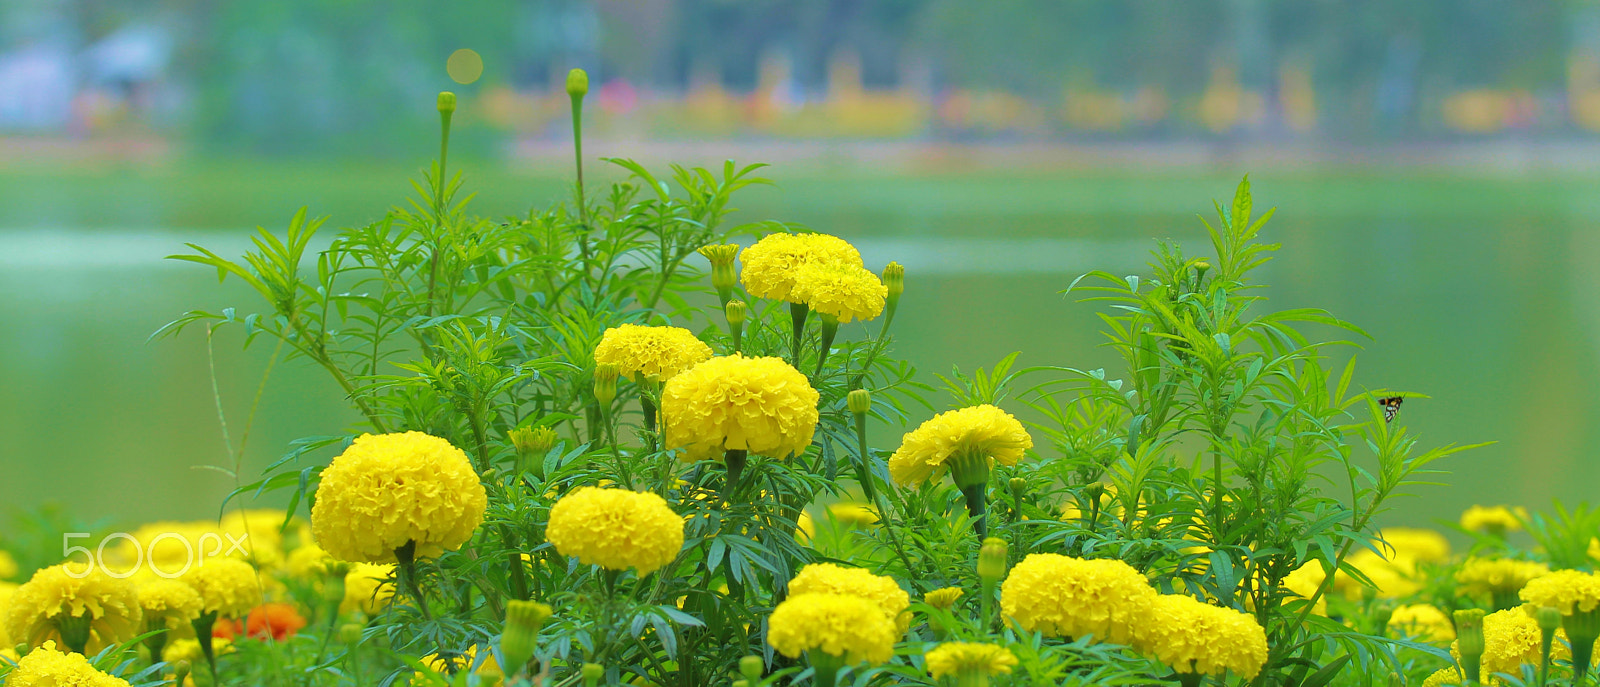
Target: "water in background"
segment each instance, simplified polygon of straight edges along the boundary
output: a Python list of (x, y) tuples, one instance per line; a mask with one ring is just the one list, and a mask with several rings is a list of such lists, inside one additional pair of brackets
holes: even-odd
[[(413, 170), (215, 165), (138, 171), (73, 171), (7, 175), (0, 190), (0, 505), (23, 508), (58, 500), (83, 517), (137, 520), (210, 516), (236, 479), (205, 464), (233, 468), (223, 431), (237, 444), (249, 429), (241, 479), (250, 481), (296, 437), (340, 432), (354, 420), (335, 386), (301, 360), (279, 362), (263, 388), (253, 424), (247, 417), (272, 350), (268, 340), (244, 352), (239, 331), (219, 332), (210, 346), (201, 328), (173, 340), (146, 341), (150, 333), (188, 308), (260, 307), (236, 281), (219, 288), (211, 270), (159, 259), (191, 241), (237, 256), (252, 224), (281, 227), (300, 203), (342, 225), (377, 218)], [(1499, 441), (1450, 461), (1444, 487), (1404, 502), (1388, 521), (1424, 524), (1478, 501), (1544, 506), (1552, 497), (1582, 501), (1600, 470), (1592, 456), (1600, 343), (1600, 210), (1589, 178), (1489, 178), (1409, 172), (1261, 174), (1254, 179), (1257, 207), (1281, 206), (1266, 235), (1284, 248), (1263, 274), (1274, 307), (1323, 306), (1367, 329), (1376, 341), (1361, 340), (1359, 384), (1430, 394), (1405, 405), (1401, 418), (1427, 444)], [(1220, 173), (933, 174), (879, 178), (827, 170), (778, 170), (779, 189), (752, 190), (741, 204), (743, 217), (792, 220), (857, 241), (871, 267), (896, 259), (908, 269), (908, 291), (896, 322), (900, 353), (921, 367), (926, 382), (955, 363), (968, 370), (1022, 349), (1021, 364), (1110, 365), (1092, 309), (1057, 293), (1084, 270), (1140, 273), (1152, 238), (1173, 238), (1198, 251), (1205, 246), (1197, 214), (1231, 193), (1236, 177)], [(564, 196), (561, 178), (484, 166), (469, 169), (469, 185), (481, 190), (478, 212), (503, 215)]]

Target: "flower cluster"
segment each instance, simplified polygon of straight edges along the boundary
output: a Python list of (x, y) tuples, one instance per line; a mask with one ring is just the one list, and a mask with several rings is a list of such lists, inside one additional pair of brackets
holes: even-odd
[(131, 639), (141, 630), (142, 612), (136, 587), (129, 581), (112, 577), (97, 568), (79, 578), (63, 564), (38, 570), (29, 581), (17, 588), (10, 598), (5, 618), (6, 633), (11, 640), (36, 647), (54, 639), (68, 647), (93, 653), (106, 646)]
[(817, 406), (820, 397), (805, 376), (781, 359), (768, 357), (748, 358), (736, 355), (710, 359), (669, 380), (662, 395), (661, 406), (667, 447), (686, 448), (691, 459), (720, 458), (725, 451), (735, 449), (781, 459), (804, 452), (810, 446), (819, 418)]
[(938, 414), (904, 437), (901, 445), (889, 460), (890, 474), (896, 482), (903, 485), (913, 485), (938, 477), (960, 459), (997, 462), (1004, 465), (1015, 465), (1033, 444), (1031, 436), (1016, 418), (995, 406), (984, 404)]
[(963, 642), (945, 642), (925, 653), (925, 661), (929, 672), (935, 679), (967, 673), (980, 673), (986, 675), (1010, 674), (1018, 662), (1017, 657), (1004, 647), (992, 644)]
[(626, 490), (584, 487), (559, 500), (551, 509), (546, 538), (563, 555), (577, 557), (583, 564), (592, 564), (613, 570), (636, 569), (641, 576), (661, 568), (677, 556), (684, 542), (684, 520), (669, 508), (664, 499), (653, 493), (638, 493)]
[(1157, 594), (1140, 572), (1122, 561), (1105, 559), (1085, 560), (1056, 554), (1034, 553), (1013, 567), (1002, 585), (1002, 612), (1025, 630), (1042, 632), (1047, 635), (1080, 638), (1087, 635), (1118, 643), (1128, 643), (1146, 617)]
[(847, 323), (857, 319), (868, 320), (878, 317), (883, 311), (889, 290), (877, 276), (857, 262), (815, 261), (806, 264), (795, 272), (791, 298), (804, 303), (812, 310), (834, 318), (841, 323)]
[(860, 267), (863, 262), (858, 251), (846, 241), (825, 234), (800, 234), (774, 233), (763, 238), (742, 252), (741, 259), (743, 267), (740, 277), (745, 290), (755, 297), (794, 302), (804, 302), (795, 293), (797, 279), (802, 268), (811, 263), (840, 263)]
[(1463, 593), (1474, 596), (1515, 595), (1529, 582), (1550, 572), (1548, 565), (1539, 562), (1502, 558), (1469, 558), (1454, 575)]
[(1460, 519), (1460, 526), (1468, 531), (1504, 534), (1521, 530), (1523, 521), (1529, 517), (1527, 511), (1521, 507), (1513, 508), (1505, 506), (1488, 506), (1474, 505), (1465, 510)]
[(668, 326), (643, 326), (632, 324), (625, 324), (606, 330), (594, 353), (595, 363), (615, 365), (622, 377), (641, 378), (654, 382), (664, 381), (695, 365), (712, 357), (712, 349), (687, 329)]
[(904, 633), (910, 621), (910, 615), (907, 611), (910, 603), (910, 597), (893, 578), (875, 575), (863, 569), (842, 567), (831, 563), (817, 563), (805, 566), (789, 583), (789, 593), (797, 595), (813, 593), (843, 594), (857, 596), (872, 602), (884, 612), (886, 616), (894, 620), (900, 633)]
[(1595, 611), (1600, 605), (1600, 575), (1573, 570), (1561, 570), (1528, 581), (1519, 594), (1522, 599), (1536, 607), (1553, 607), (1566, 616)]
[(414, 542), (416, 557), (430, 557), (465, 544), (484, 517), (488, 496), (466, 455), (447, 441), (419, 432), (360, 436), (323, 471), (311, 517), (316, 543), (337, 559), (355, 562), (397, 563), (396, 550)]

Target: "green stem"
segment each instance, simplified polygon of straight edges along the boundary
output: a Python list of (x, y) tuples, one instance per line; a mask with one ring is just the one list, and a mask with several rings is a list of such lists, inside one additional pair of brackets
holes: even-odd
[(748, 454), (746, 450), (730, 449), (725, 452), (724, 461), (727, 471), (727, 478), (724, 487), (724, 500), (730, 503), (734, 502), (734, 496), (739, 485), (748, 460)]
[(796, 369), (800, 368), (801, 345), (805, 330), (806, 321), (810, 312), (808, 306), (802, 303), (790, 303), (790, 309), (793, 326), (793, 334), (791, 350), (791, 362)]
[(986, 483), (981, 483), (960, 488), (965, 497), (968, 510), (973, 519), (974, 529), (980, 541), (987, 537), (987, 528)]
[(993, 626), (993, 610), (994, 582), (984, 578), (982, 582), (980, 605), (981, 614), (980, 634), (987, 637)]
[(576, 191), (580, 223), (579, 244), (580, 252), (586, 267), (590, 256), (588, 242), (590, 226), (584, 191), (584, 176), (582, 160), (582, 106), (583, 96), (573, 95), (571, 100), (576, 176)]
[(501, 530), (503, 542), (508, 551), (506, 555), (510, 573), (510, 585), (513, 597), (518, 600), (526, 600), (530, 598), (528, 590), (527, 572), (522, 560), (519, 542), (510, 526), (503, 526)]
[(424, 620), (431, 622), (432, 618), (427, 602), (416, 579), (415, 564), (415, 556), (416, 544), (415, 540), (408, 540), (406, 544), (394, 550), (398, 564), (397, 569), (398, 580), (402, 589), (412, 596)]
[(213, 640), (213, 628), (218, 615), (216, 611), (211, 611), (202, 614), (190, 622), (195, 631), (197, 641), (206, 660), (211, 676), (213, 685), (221, 685), (217, 670)]
[(640, 398), (641, 410), (643, 414), (643, 422), (646, 433), (647, 451), (654, 452), (657, 446), (658, 422), (658, 408), (646, 390), (641, 389)]
[(876, 505), (876, 496), (874, 482), (872, 477), (871, 460), (867, 445), (866, 429), (867, 413), (859, 413), (854, 416), (858, 448), (858, 461), (857, 466), (858, 480), (867, 499)]
[(1573, 685), (1580, 687), (1585, 684), (1587, 675), (1591, 662), (1595, 638), (1573, 638), (1570, 633), (1572, 661), (1574, 673)]
[(821, 339), (816, 370), (813, 377), (820, 380), (826, 359), (831, 351), (831, 347), (838, 331), (839, 323), (835, 317), (828, 315), (822, 315)]
[(1197, 673), (1190, 672), (1178, 673), (1178, 680), (1180, 687), (1199, 687), (1204, 677)]

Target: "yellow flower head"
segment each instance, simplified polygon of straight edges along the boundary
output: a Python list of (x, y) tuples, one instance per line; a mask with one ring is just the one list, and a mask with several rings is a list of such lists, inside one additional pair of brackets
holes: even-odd
[(338, 560), (378, 563), (397, 563), (395, 550), (414, 541), (416, 557), (423, 558), (458, 548), (469, 539), (486, 514), (487, 494), (466, 455), (447, 441), (420, 432), (360, 436), (323, 471), (311, 517), (316, 543)]
[[(1518, 607), (1487, 614), (1483, 619), (1483, 630), (1485, 649), (1481, 659), (1481, 668), (1483, 676), (1487, 677), (1495, 673), (1520, 674), (1522, 664), (1538, 665), (1541, 658), (1541, 632), (1528, 607)], [(1570, 658), (1564, 630), (1557, 630), (1557, 640), (1553, 642), (1552, 660)], [(1458, 642), (1452, 642), (1451, 653), (1459, 659)]]
[(1038, 631), (1051, 636), (1080, 637), (1093, 634), (1097, 639), (1127, 644), (1137, 626), (1145, 621), (1156, 593), (1142, 574), (1122, 561), (1106, 559), (1086, 560), (1056, 554), (1036, 553), (1028, 556), (1014, 567), (1002, 585), (1002, 612), (1025, 630)]
[(315, 580), (328, 573), (329, 565), (335, 561), (320, 547), (314, 544), (306, 544), (296, 549), (289, 555), (285, 564), (285, 570), (291, 577), (306, 580)]
[(827, 509), (829, 514), (835, 522), (843, 526), (853, 528), (861, 528), (868, 527), (878, 524), (879, 517), (874, 507), (867, 504), (848, 502), (838, 502), (829, 505)]
[[(1393, 527), (1380, 530), (1379, 535), (1383, 542), (1373, 542), (1392, 563), (1404, 568), (1409, 572), (1414, 570), (1416, 562), (1443, 562), (1449, 559), (1451, 550), (1448, 540), (1441, 534), (1432, 530), (1416, 528)], [(1392, 554), (1384, 543), (1393, 548)]]
[[(1420, 589), (1420, 584), (1414, 580), (1411, 572), (1412, 568), (1399, 562), (1389, 560), (1369, 550), (1362, 550), (1348, 557), (1347, 563), (1359, 570), (1376, 586), (1375, 595), (1379, 598), (1396, 598), (1410, 595)], [(1366, 588), (1351, 575), (1337, 575), (1333, 588), (1353, 600), (1359, 599), (1368, 593)]]
[(1554, 607), (1564, 615), (1593, 612), (1600, 603), (1600, 575), (1573, 570), (1559, 570), (1527, 582), (1520, 592), (1521, 599), (1537, 607)]
[(867, 320), (875, 318), (882, 313), (889, 290), (875, 274), (856, 263), (831, 261), (813, 261), (796, 270), (791, 298), (804, 303), (816, 312), (834, 317), (842, 324), (856, 319)]
[(1005, 465), (1015, 465), (1027, 449), (1033, 446), (1031, 437), (1021, 423), (1008, 413), (992, 405), (984, 404), (941, 413), (935, 416), (904, 436), (902, 444), (889, 460), (890, 474), (898, 484), (912, 485), (937, 477), (963, 459), (995, 461)]
[(14, 590), (6, 611), (6, 633), (11, 641), (38, 646), (49, 640), (62, 640), (62, 627), (87, 622), (89, 635), (85, 649), (94, 652), (105, 646), (130, 639), (139, 633), (142, 616), (136, 589), (130, 581), (112, 577), (96, 568), (80, 579), (73, 577), (81, 569), (72, 563), (74, 573), (69, 575), (67, 565), (58, 565), (38, 570), (29, 581)]
[(666, 326), (643, 326), (632, 324), (624, 324), (607, 330), (594, 352), (594, 359), (599, 364), (609, 363), (616, 366), (620, 375), (629, 378), (641, 377), (656, 382), (666, 380), (712, 356), (712, 349), (685, 328)]
[[(162, 652), (162, 660), (169, 663), (175, 663), (181, 660), (189, 661), (192, 665), (199, 665), (205, 661), (204, 653), (197, 640), (192, 638), (175, 638), (168, 642)], [(213, 651), (218, 656), (234, 652), (231, 639), (223, 637), (213, 637)]]
[[(1305, 599), (1312, 598), (1325, 580), (1326, 574), (1320, 561), (1309, 561), (1282, 579), (1282, 586), (1294, 594)], [(1326, 615), (1326, 595), (1324, 595), (1313, 609), (1314, 614)]]
[(54, 641), (47, 641), (21, 659), (7, 677), (5, 684), (12, 687), (128, 687), (128, 682), (95, 669), (83, 655), (78, 653), (66, 653), (58, 650)]
[(1248, 679), (1256, 676), (1268, 656), (1265, 632), (1252, 616), (1232, 609), (1209, 605), (1186, 595), (1159, 595), (1150, 602), (1148, 619), (1137, 626), (1133, 644), (1180, 673), (1214, 675), (1229, 671)]
[(893, 578), (875, 575), (862, 568), (848, 568), (829, 563), (816, 563), (805, 566), (789, 583), (789, 594), (796, 595), (815, 593), (847, 594), (862, 597), (879, 607), (889, 619), (896, 620), (897, 628), (902, 634), (909, 625), (910, 615), (907, 611), (910, 603), (910, 597)]
[(808, 651), (819, 651), (837, 657), (844, 657), (852, 663), (867, 662), (873, 664), (885, 663), (891, 657), (898, 633), (894, 624), (878, 605), (859, 596), (825, 593), (792, 595), (774, 610), (769, 618), (768, 643), (787, 657), (796, 658)]
[(1442, 642), (1454, 640), (1455, 634), (1453, 622), (1443, 611), (1431, 605), (1423, 604), (1412, 604), (1395, 607), (1388, 624), (1391, 633), (1425, 642)]
[(810, 446), (818, 420), (818, 392), (811, 387), (806, 377), (781, 359), (770, 357), (747, 358), (737, 355), (710, 359), (668, 380), (660, 402), (668, 448), (687, 447), (690, 458), (720, 458), (726, 450), (739, 449), (779, 459), (802, 453)]
[[(1447, 667), (1434, 672), (1423, 681), (1422, 687), (1451, 687), (1465, 684), (1465, 682), (1455, 667)], [(1485, 684), (1494, 684), (1496, 683), (1485, 675)]]
[(957, 587), (948, 587), (931, 591), (923, 595), (923, 601), (929, 605), (942, 610), (949, 610), (964, 594), (964, 589)]
[(264, 602), (262, 590), (256, 571), (249, 563), (234, 558), (216, 558), (194, 567), (180, 579), (196, 591), (202, 601), (202, 613), (216, 612), (220, 618), (244, 618), (254, 607)]
[(575, 556), (584, 564), (594, 564), (612, 570), (637, 569), (640, 576), (646, 575), (671, 562), (682, 549), (684, 520), (670, 509), (663, 498), (653, 493), (639, 493), (623, 489), (583, 487), (562, 498), (551, 507), (546, 538), (562, 555)]
[(1528, 517), (1526, 509), (1519, 507), (1513, 508), (1501, 505), (1497, 506), (1488, 506), (1474, 505), (1464, 511), (1459, 522), (1463, 529), (1475, 532), (1493, 532), (1502, 534), (1522, 530), (1522, 521)]
[(1454, 575), (1463, 593), (1474, 596), (1483, 597), (1518, 593), (1529, 581), (1550, 573), (1549, 567), (1545, 563), (1504, 558), (1493, 559), (1469, 558)]
[(341, 611), (346, 612), (359, 609), (368, 615), (377, 615), (394, 595), (395, 589), (392, 580), (395, 566), (391, 564), (377, 565), (379, 564), (357, 563), (352, 566), (345, 578), (345, 597), (341, 604)]
[(138, 586), (137, 592), (146, 627), (150, 629), (174, 629), (185, 626), (200, 615), (204, 604), (200, 596), (192, 587), (181, 581), (157, 577)]
[(777, 233), (766, 236), (744, 251), (741, 257), (743, 265), (741, 279), (746, 291), (755, 297), (795, 302), (802, 302), (794, 293), (799, 270), (812, 262), (836, 262), (860, 267), (863, 263), (859, 252), (847, 242), (832, 236), (821, 234), (798, 234)]
[(927, 669), (935, 679), (962, 674), (980, 674), (990, 676), (1001, 674), (1010, 674), (1018, 662), (1017, 657), (1004, 647), (992, 644), (961, 642), (944, 642), (925, 654)]

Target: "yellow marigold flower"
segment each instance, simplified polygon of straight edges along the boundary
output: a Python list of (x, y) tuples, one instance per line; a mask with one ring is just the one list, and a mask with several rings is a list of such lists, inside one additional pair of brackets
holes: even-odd
[(1512, 508), (1505, 506), (1488, 506), (1474, 505), (1464, 511), (1459, 522), (1463, 529), (1475, 532), (1486, 532), (1502, 534), (1522, 530), (1522, 521), (1528, 517), (1526, 509), (1520, 507)]
[(187, 584), (177, 580), (158, 578), (139, 584), (137, 591), (138, 598), (147, 630), (174, 629), (185, 626), (200, 615), (204, 604), (199, 594)]
[(466, 454), (446, 441), (420, 432), (360, 436), (323, 471), (312, 514), (313, 529), (317, 543), (336, 559), (356, 562), (397, 563), (395, 550), (415, 541), (417, 558), (436, 556), (446, 550), (454, 550), (466, 542), (483, 519), (487, 505), (487, 494)]
[[(1299, 597), (1306, 599), (1312, 598), (1325, 580), (1326, 574), (1322, 566), (1321, 562), (1313, 560), (1306, 563), (1282, 579), (1282, 586)], [(1313, 609), (1313, 613), (1326, 616), (1326, 609), (1327, 599), (1325, 594)]]
[[(1423, 681), (1422, 687), (1453, 687), (1464, 684), (1464, 680), (1455, 667), (1448, 667), (1436, 671)], [(1497, 682), (1485, 676), (1484, 684), (1497, 684)]]
[(109, 568), (119, 573), (133, 569), (142, 552), (144, 564), (140, 570), (175, 575), (182, 574), (187, 566), (192, 566), (212, 557), (227, 555), (242, 557), (248, 555), (250, 544), (249, 540), (233, 541), (225, 536), (216, 522), (170, 522), (163, 521), (144, 524), (130, 533), (138, 543), (119, 537), (116, 547), (108, 551)]
[(798, 234), (777, 233), (766, 236), (744, 251), (741, 256), (742, 263), (741, 280), (746, 291), (756, 297), (795, 302), (801, 302), (794, 294), (799, 269), (813, 262), (836, 262), (858, 266), (863, 264), (859, 252), (847, 242), (832, 236), (821, 234)]
[[(1420, 584), (1412, 579), (1411, 568), (1397, 564), (1369, 550), (1362, 550), (1352, 555), (1347, 559), (1347, 563), (1359, 570), (1376, 586), (1375, 594), (1379, 598), (1397, 598), (1411, 595), (1420, 589)], [(1354, 578), (1348, 575), (1337, 575), (1334, 584), (1334, 589), (1343, 593), (1345, 597), (1354, 600), (1362, 598), (1367, 592), (1365, 587)]]
[(1549, 566), (1540, 562), (1501, 558), (1497, 559), (1469, 558), (1454, 575), (1463, 593), (1473, 596), (1495, 598), (1497, 606), (1516, 604), (1502, 604), (1499, 599), (1515, 599), (1518, 593), (1529, 581), (1550, 573)]
[(12, 555), (8, 551), (0, 550), (0, 580), (9, 580), (14, 578), (19, 572), (18, 565)]
[[(1483, 630), (1485, 649), (1481, 659), (1481, 670), (1484, 678), (1496, 673), (1520, 674), (1522, 664), (1538, 665), (1541, 658), (1541, 632), (1531, 613), (1532, 609), (1525, 606), (1491, 613), (1483, 617)], [(1568, 660), (1570, 656), (1564, 630), (1557, 630), (1557, 639), (1553, 642), (1552, 659)], [(1451, 654), (1459, 659), (1458, 642), (1451, 642)]]
[(739, 449), (779, 459), (802, 453), (810, 446), (818, 420), (818, 395), (805, 376), (779, 358), (767, 357), (746, 358), (738, 354), (710, 359), (668, 380), (662, 395), (661, 406), (668, 448), (687, 447), (690, 458), (721, 458), (728, 449)]
[(382, 565), (356, 562), (345, 576), (345, 597), (341, 605), (341, 611), (346, 612), (359, 609), (368, 615), (378, 615), (394, 595), (396, 586), (392, 583), (395, 565), (389, 564)]
[(597, 363), (607, 363), (616, 365), (620, 375), (632, 379), (640, 377), (657, 382), (663, 381), (710, 358), (713, 350), (687, 329), (668, 326), (643, 326), (632, 324), (623, 324), (617, 327), (607, 329), (593, 354)]
[(563, 555), (576, 556), (583, 564), (594, 564), (612, 570), (637, 569), (640, 576), (646, 575), (671, 562), (682, 549), (684, 520), (670, 509), (663, 498), (653, 493), (637, 493), (629, 490), (583, 487), (562, 498), (551, 507), (545, 538)]
[(929, 605), (942, 610), (949, 610), (964, 594), (964, 590), (958, 587), (948, 587), (931, 591), (923, 595), (923, 601)]
[(1443, 611), (1431, 605), (1423, 604), (1412, 604), (1396, 607), (1392, 613), (1388, 625), (1393, 630), (1405, 637), (1410, 637), (1423, 642), (1442, 642), (1454, 640), (1455, 634), (1453, 622)]
[(291, 577), (307, 580), (317, 579), (328, 573), (329, 565), (335, 561), (325, 550), (314, 544), (306, 544), (294, 550), (289, 556), (285, 564), (285, 570)]
[(138, 634), (142, 615), (134, 585), (129, 581), (112, 577), (97, 568), (80, 579), (69, 575), (66, 565), (56, 565), (38, 571), (12, 594), (5, 617), (6, 634), (11, 641), (37, 646), (49, 640), (56, 640), (69, 647), (80, 645), (92, 654), (105, 646), (130, 639)]
[(1152, 602), (1157, 595), (1140, 572), (1120, 560), (1085, 560), (1056, 554), (1036, 553), (1028, 556), (1014, 567), (1002, 585), (1002, 612), (1025, 630), (1042, 632), (1051, 636), (1080, 637), (1091, 634), (1100, 640), (1126, 644), (1138, 625), (1145, 622)]
[(826, 593), (792, 595), (774, 610), (769, 618), (768, 643), (786, 657), (795, 658), (808, 651), (818, 651), (836, 657), (843, 657), (852, 663), (867, 662), (873, 664), (885, 663), (892, 656), (897, 634), (895, 625), (877, 604), (858, 596)]
[(1181, 673), (1215, 675), (1229, 671), (1248, 679), (1256, 676), (1268, 656), (1265, 632), (1252, 616), (1232, 609), (1209, 605), (1186, 595), (1157, 595), (1149, 602), (1147, 619), (1135, 627), (1134, 645)]
[[(1408, 572), (1413, 571), (1417, 562), (1443, 562), (1449, 559), (1451, 550), (1448, 540), (1440, 533), (1429, 529), (1396, 527), (1381, 529), (1378, 534), (1383, 543), (1374, 542), (1391, 562), (1406, 569)], [(1393, 548), (1392, 556), (1384, 543)]]
[(802, 510), (796, 520), (796, 528), (795, 537), (797, 542), (803, 545), (808, 545), (816, 537), (815, 525), (815, 521), (809, 513)]
[(10, 687), (128, 687), (129, 682), (97, 670), (83, 655), (75, 652), (65, 653), (58, 650), (54, 641), (48, 641), (19, 660), (4, 682)]
[(893, 578), (875, 575), (862, 568), (848, 568), (829, 563), (816, 563), (805, 566), (789, 583), (789, 593), (795, 595), (819, 593), (848, 594), (864, 598), (878, 606), (888, 618), (895, 620), (898, 629), (902, 634), (909, 625), (910, 615), (908, 611), (910, 597)]
[(960, 642), (946, 642), (925, 653), (926, 667), (935, 679), (962, 674), (981, 674), (987, 676), (1010, 674), (1019, 661), (1007, 648), (993, 644)]
[[(174, 638), (166, 644), (162, 652), (162, 660), (168, 663), (175, 663), (181, 660), (189, 661), (192, 665), (202, 665), (206, 660), (203, 651), (195, 638)], [(213, 652), (219, 656), (235, 651), (231, 639), (224, 637), (213, 637)]]
[(857, 528), (867, 527), (875, 525), (879, 522), (879, 517), (876, 511), (871, 505), (851, 502), (838, 502), (827, 506), (828, 512), (835, 522), (846, 527)]
[(233, 558), (216, 558), (194, 567), (180, 579), (198, 593), (202, 601), (202, 613), (216, 612), (220, 618), (244, 618), (250, 610), (264, 601), (262, 590), (256, 571), (249, 563)]
[(1537, 607), (1554, 607), (1566, 616), (1595, 611), (1600, 604), (1600, 576), (1575, 570), (1559, 570), (1529, 581), (1520, 592), (1521, 599)]
[[(473, 666), (478, 663), (478, 645), (473, 645), (464, 652), (431, 653), (420, 659), (433, 673), (443, 675), (454, 675)], [(491, 650), (481, 664), (474, 672), (478, 676), (498, 678), (505, 676)], [(485, 684), (498, 684), (493, 681), (485, 681)]]
[(994, 462), (1013, 466), (1033, 444), (1031, 437), (1021, 423), (1008, 413), (992, 405), (984, 404), (938, 414), (904, 437), (901, 445), (889, 460), (890, 474), (898, 484), (913, 485), (939, 476), (948, 469), (962, 470), (962, 463), (976, 461), (985, 469)]
[(875, 318), (882, 313), (889, 290), (877, 276), (857, 263), (812, 261), (796, 271), (791, 296), (796, 301), (805, 303), (813, 311), (836, 318), (842, 324), (856, 319), (867, 320)]

